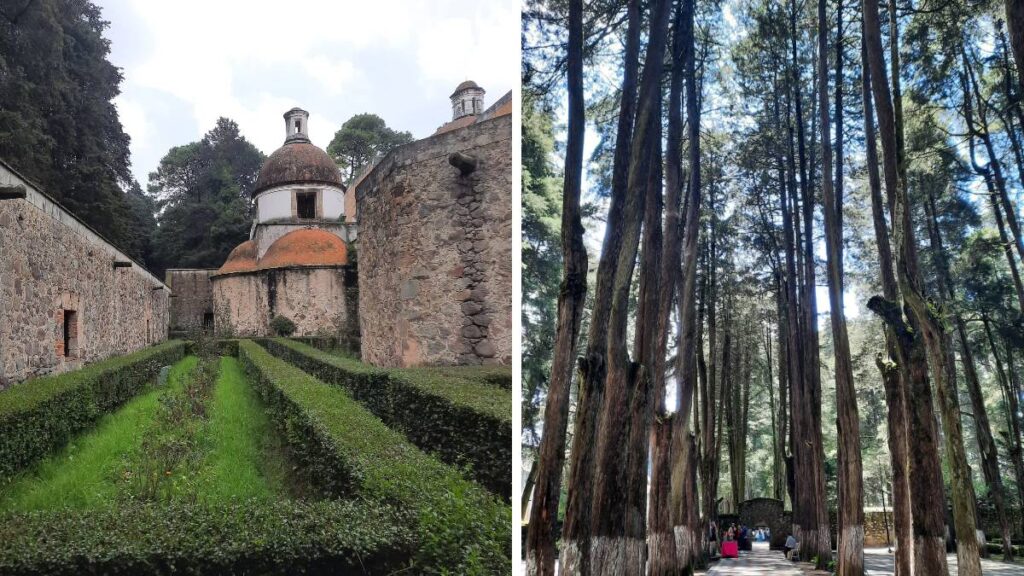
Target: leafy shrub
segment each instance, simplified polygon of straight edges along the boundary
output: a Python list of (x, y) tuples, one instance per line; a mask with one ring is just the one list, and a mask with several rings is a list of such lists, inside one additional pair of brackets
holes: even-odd
[(467, 380), (501, 387), (511, 391), (512, 383), (512, 372), (511, 367), (505, 366), (439, 366), (435, 367), (410, 368), (400, 370), (399, 373), (406, 373), (414, 376), (422, 373), (434, 375), (449, 379)]
[(511, 516), (509, 508), (494, 496), (463, 478), (459, 472), (421, 452), (337, 387), (329, 386), (275, 357), (251, 341), (242, 341), (239, 346), (241, 363), (266, 403), (272, 416), (285, 432), (300, 465), (318, 471), (310, 477), (320, 478), (330, 492), (341, 495), (354, 491), (375, 501), (393, 503), (402, 507), (413, 524), (416, 547), (413, 559), (415, 573), (511, 574)]
[(155, 379), (163, 366), (172, 364), (184, 356), (185, 344), (180, 341), (171, 341), (127, 355), (92, 364), (80, 370), (26, 381), (0, 393), (0, 482), (8, 479), (15, 473), (68, 441), (72, 435), (86, 428), (102, 415), (113, 410), (138, 393), (146, 384)]
[(404, 433), (413, 444), (436, 455), (446, 462), (459, 466), (472, 466), (471, 475), (491, 491), (510, 499), (512, 471), (511, 393), (493, 385), (453, 378), (423, 370), (382, 370), (352, 359), (343, 358), (285, 338), (266, 342), (268, 351), (326, 382), (340, 386), (388, 425)]
[(296, 329), (295, 323), (287, 317), (278, 315), (273, 318), (270, 323), (270, 327), (273, 333), (279, 336), (284, 336), (286, 337), (292, 335)]
[(111, 508), (8, 514), (0, 517), (0, 573), (7, 575), (154, 574), (180, 573), (197, 574), (340, 574), (393, 573), (408, 562), (411, 539), (397, 512), (387, 505), (370, 501), (267, 502), (254, 500), (228, 504), (203, 505), (175, 502), (158, 504), (139, 502)]

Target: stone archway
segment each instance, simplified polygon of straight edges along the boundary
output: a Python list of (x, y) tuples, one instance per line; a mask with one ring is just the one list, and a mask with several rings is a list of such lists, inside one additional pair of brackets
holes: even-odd
[(752, 528), (765, 527), (770, 528), (770, 536), (769, 545), (771, 549), (782, 549), (789, 531), (790, 527), (783, 501), (770, 498), (755, 498), (740, 503), (738, 508), (740, 523)]

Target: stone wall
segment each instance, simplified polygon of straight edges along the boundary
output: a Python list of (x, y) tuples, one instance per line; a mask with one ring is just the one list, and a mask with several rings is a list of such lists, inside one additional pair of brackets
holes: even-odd
[(772, 549), (780, 549), (784, 546), (786, 538), (791, 530), (791, 517), (785, 513), (783, 501), (769, 498), (756, 498), (740, 503), (738, 518), (740, 523), (752, 528), (766, 527), (770, 528), (770, 540), (769, 544)]
[(295, 336), (314, 336), (350, 338), (353, 331), (356, 297), (347, 286), (355, 283), (351, 268), (318, 268), (278, 269), (214, 276), (212, 281), (216, 334), (227, 337), (261, 337), (271, 335), (270, 322), (275, 315), (285, 316), (296, 324)]
[[(360, 229), (358, 242), (361, 339), (363, 360), (382, 366), (408, 366), (438, 364), (510, 364), (512, 348), (511, 202), (512, 182), (511, 157), (512, 116), (503, 115), (393, 149), (355, 188)], [(465, 174), (449, 162), (454, 153), (466, 154), (477, 161), (474, 169)]]
[[(31, 377), (77, 369), (88, 363), (131, 352), (166, 339), (169, 321), (168, 306), (170, 291), (160, 280), (113, 246), (5, 164), (0, 161), (0, 187), (24, 188), (25, 198), (0, 199), (0, 388)], [(69, 328), (69, 339), (65, 341), (65, 320)]]
[(217, 271), (213, 269), (168, 269), (165, 274), (165, 283), (172, 291), (170, 302), (170, 332), (185, 332), (206, 326), (212, 327), (213, 303), (212, 288), (210, 276)]

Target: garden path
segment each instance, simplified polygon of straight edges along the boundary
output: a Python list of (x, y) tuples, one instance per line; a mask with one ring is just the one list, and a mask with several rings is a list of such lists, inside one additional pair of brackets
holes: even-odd
[(767, 543), (754, 543), (752, 552), (740, 552), (739, 558), (722, 559), (716, 562), (707, 572), (707, 576), (762, 576), (766, 575), (787, 576), (801, 576), (801, 572), (795, 563), (786, 560), (782, 552), (769, 550)]

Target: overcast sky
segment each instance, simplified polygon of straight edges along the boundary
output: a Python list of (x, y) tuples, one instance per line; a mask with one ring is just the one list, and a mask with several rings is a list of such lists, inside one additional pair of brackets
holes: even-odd
[(313, 142), (324, 149), (342, 123), (356, 113), (371, 112), (383, 117), (390, 127), (411, 132), (417, 138), (426, 137), (450, 118), (449, 96), (459, 82), (471, 78), (487, 90), (486, 105), (490, 105), (518, 82), (519, 4), (514, 0), (425, 0), (241, 1), (219, 0), (96, 0), (110, 24), (106, 36), (112, 41), (110, 60), (123, 70), (122, 94), (115, 100), (124, 129), (131, 136), (132, 170), (145, 189), (149, 175), (170, 147), (198, 140), (222, 115), (237, 121), (244, 136), (268, 155), (284, 141), (283, 112), (296, 105), (310, 111), (309, 132)]

